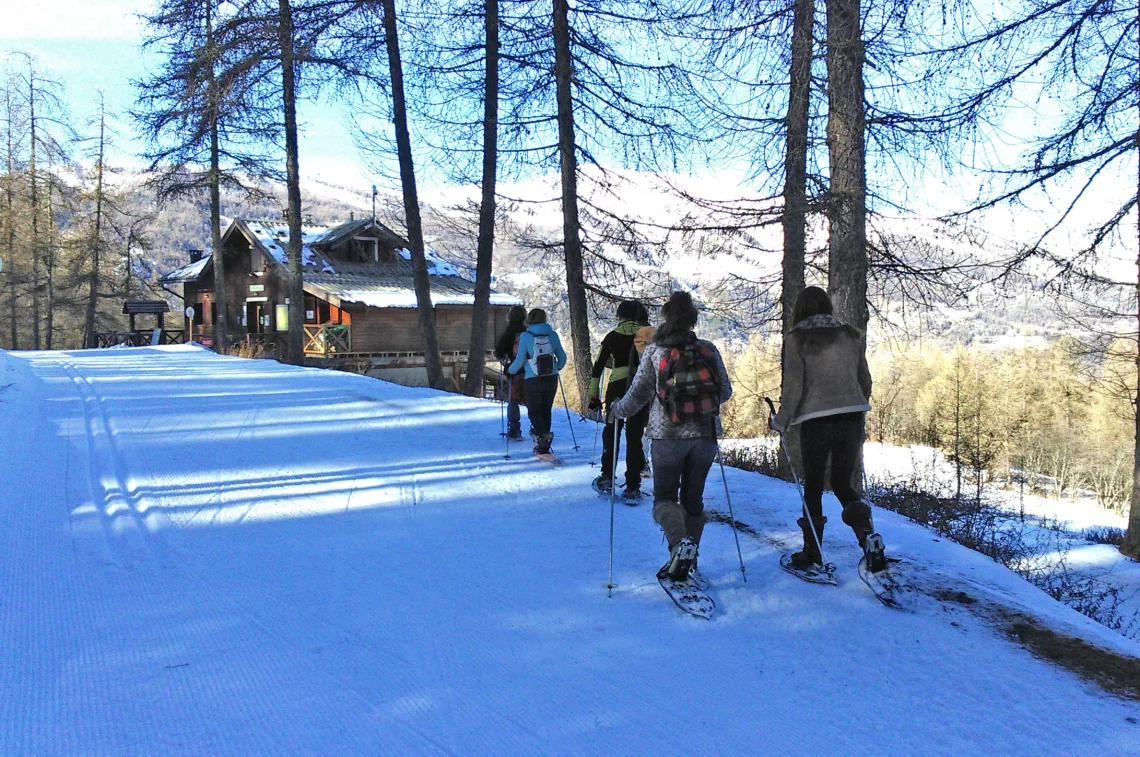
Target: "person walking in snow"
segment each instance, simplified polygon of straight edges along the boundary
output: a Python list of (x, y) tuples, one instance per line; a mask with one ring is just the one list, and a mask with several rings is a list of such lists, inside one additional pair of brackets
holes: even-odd
[(652, 440), (654, 517), (664, 533), (669, 547), (669, 558), (657, 575), (683, 581), (696, 566), (697, 554), (706, 519), (703, 503), (704, 484), (717, 453), (720, 430), (719, 407), (732, 396), (732, 387), (719, 351), (712, 343), (698, 339), (693, 331), (698, 319), (698, 312), (688, 292), (674, 292), (661, 311), (663, 321), (657, 329), (652, 343), (646, 349), (631, 385), (624, 397), (609, 409), (614, 418), (628, 418), (650, 405), (646, 435)]
[(526, 320), (527, 329), (519, 337), (517, 353), (507, 372), (513, 375), (525, 371), (525, 395), (532, 435), (535, 440), (534, 453), (540, 455), (548, 455), (553, 437), (551, 430), (552, 407), (559, 385), (559, 372), (565, 366), (567, 358), (558, 335), (548, 323), (545, 310), (534, 308), (528, 314)]
[[(522, 305), (516, 305), (509, 309), (507, 326), (497, 342), (494, 352), (495, 357), (499, 360), (505, 373), (508, 366), (516, 357), (520, 336), (526, 329), (525, 320), (528, 312)], [(520, 404), (524, 402), (524, 379), (521, 374), (509, 377), (507, 390), (508, 400), (507, 410), (508, 426), (508, 438), (513, 441), (522, 441)]]
[[(634, 339), (642, 324), (637, 323), (638, 303), (624, 300), (618, 306), (616, 313), (618, 325), (604, 337), (593, 365), (589, 388), (588, 410), (596, 411), (602, 408), (603, 402), (600, 396), (600, 383), (603, 372), (608, 367), (610, 371), (604, 402), (608, 406), (624, 395), (627, 389), (632, 356), (636, 354)], [(601, 473), (593, 482), (594, 488), (601, 493), (609, 494), (613, 486), (615, 454), (614, 445), (619, 444), (623, 425), (627, 438), (624, 501), (635, 502), (640, 499), (641, 472), (645, 464), (642, 442), (647, 415), (639, 412), (626, 421), (607, 422), (602, 433), (603, 444)]]
[[(644, 304), (637, 302), (638, 311), (637, 318), (639, 328), (634, 337), (633, 349), (630, 354), (630, 373), (629, 382), (631, 386), (645, 350), (652, 341), (656, 330), (654, 326), (650, 325), (649, 314)], [(649, 408), (645, 406), (634, 418), (638, 420), (643, 431), (642, 436), (642, 458), (644, 462), (641, 478), (651, 478), (651, 464), (650, 439), (644, 435), (644, 428), (648, 425)]]
[[(842, 520), (853, 529), (860, 545), (866, 552), (869, 538), (874, 532), (871, 507), (861, 499), (852, 481), (859, 465), (864, 434), (864, 414), (871, 409), (872, 379), (864, 353), (862, 332), (834, 318), (832, 303), (826, 291), (818, 287), (808, 287), (799, 295), (793, 313), (794, 325), (785, 337), (783, 351), (783, 381), (780, 410), (769, 420), (770, 428), (782, 434), (791, 426), (799, 426), (805, 503), (813, 523), (802, 517), (797, 521), (803, 533), (804, 549), (791, 555), (792, 564), (801, 570), (821, 563), (820, 545), (827, 520), (822, 511), (822, 497), (828, 460), (831, 464), (831, 487), (842, 507)], [(880, 549), (868, 554), (868, 565), (874, 572), (886, 566), (886, 560)]]

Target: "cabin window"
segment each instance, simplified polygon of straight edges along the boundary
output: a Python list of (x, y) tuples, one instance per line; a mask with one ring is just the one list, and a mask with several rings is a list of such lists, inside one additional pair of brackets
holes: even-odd
[(263, 273), (265, 269), (265, 265), (264, 258), (260, 251), (255, 247), (251, 246), (250, 253), (250, 268), (251, 274), (255, 275)]
[(194, 325), (199, 326), (203, 324), (205, 319), (204, 314), (205, 309), (209, 303), (197, 302), (193, 306), (194, 313), (192, 321)]
[(351, 244), (354, 255), (357, 259), (366, 262), (379, 262), (378, 240), (367, 238), (354, 238)]

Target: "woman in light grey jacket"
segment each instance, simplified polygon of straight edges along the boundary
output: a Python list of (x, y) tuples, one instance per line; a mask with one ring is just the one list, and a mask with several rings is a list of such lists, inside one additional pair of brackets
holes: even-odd
[[(832, 303), (826, 292), (818, 287), (808, 287), (798, 297), (793, 315), (794, 325), (784, 339), (782, 398), (780, 410), (770, 421), (771, 428), (782, 433), (795, 424), (799, 427), (805, 501), (820, 542), (827, 519), (822, 515), (822, 497), (827, 466), (830, 459), (832, 489), (843, 508), (842, 518), (854, 531), (861, 547), (868, 550), (868, 538), (874, 531), (870, 506), (863, 502), (852, 481), (859, 463), (864, 435), (864, 415), (869, 410), (872, 381), (864, 353), (862, 332), (832, 317)], [(804, 535), (804, 549), (792, 555), (792, 564), (802, 569), (821, 563), (820, 550), (807, 519), (802, 517), (798, 521)], [(868, 556), (872, 571), (885, 565), (883, 554), (879, 550)]]
[[(629, 418), (650, 404), (648, 424), (645, 434), (651, 441), (654, 500), (653, 515), (665, 534), (671, 556), (658, 574), (678, 580), (684, 580), (696, 564), (697, 551), (706, 520), (703, 507), (703, 492), (706, 478), (717, 453), (717, 437), (720, 433), (719, 407), (731, 397), (732, 387), (719, 352), (712, 343), (698, 339), (693, 331), (699, 314), (688, 292), (674, 292), (661, 311), (663, 322), (656, 330), (653, 343), (646, 347), (632, 383), (625, 395), (609, 409), (614, 418)], [(672, 388), (683, 382), (687, 383), (688, 393), (675, 393)]]

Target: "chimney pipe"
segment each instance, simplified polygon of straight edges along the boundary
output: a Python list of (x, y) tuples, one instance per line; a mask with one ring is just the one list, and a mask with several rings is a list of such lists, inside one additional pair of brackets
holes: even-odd
[(204, 257), (204, 250), (200, 249), (192, 249), (188, 251), (189, 253), (189, 259), (191, 263), (197, 262)]

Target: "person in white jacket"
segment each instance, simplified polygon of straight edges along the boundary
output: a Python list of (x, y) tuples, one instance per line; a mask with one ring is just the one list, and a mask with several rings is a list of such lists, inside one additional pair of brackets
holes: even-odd
[[(703, 492), (706, 478), (717, 453), (717, 438), (720, 434), (719, 407), (732, 396), (732, 387), (719, 351), (711, 342), (698, 339), (693, 331), (698, 319), (698, 312), (689, 293), (675, 292), (661, 310), (663, 321), (656, 331), (653, 343), (646, 348), (631, 385), (623, 398), (613, 405), (609, 412), (616, 418), (628, 418), (650, 405), (646, 436), (651, 439), (653, 470), (654, 517), (664, 532), (671, 555), (658, 574), (682, 581), (696, 565), (697, 553), (706, 520), (703, 504)], [(688, 391), (679, 391), (682, 382)]]

